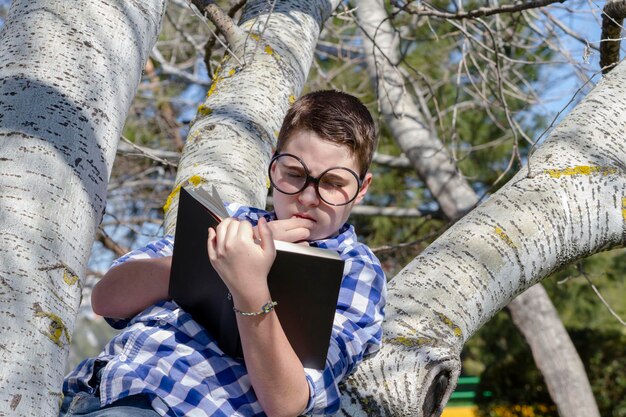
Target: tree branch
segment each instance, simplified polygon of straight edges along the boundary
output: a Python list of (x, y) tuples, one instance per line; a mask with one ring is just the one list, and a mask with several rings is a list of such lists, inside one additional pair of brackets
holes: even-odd
[[(176, 161), (180, 158), (180, 153), (147, 148), (135, 144), (124, 136), (121, 136), (122, 141), (118, 145), (118, 152), (129, 154), (137, 154), (154, 160), (164, 165), (176, 167), (177, 165)], [(172, 162), (168, 159), (174, 160)]]
[(396, 156), (381, 154), (377, 152), (373, 154), (372, 162), (374, 163), (394, 168), (412, 168), (410, 160), (405, 156)]
[(237, 44), (242, 37), (243, 32), (235, 23), (232, 18), (211, 0), (191, 0), (194, 5), (208, 18), (225, 37), (228, 44)]
[(180, 78), (199, 85), (201, 86), (208, 87), (212, 84), (210, 81), (202, 79), (182, 70), (179, 69), (175, 66), (167, 62), (156, 46), (151, 50), (151, 57), (161, 65), (162, 70), (166, 73)]
[[(209, 74), (213, 73), (210, 62), (210, 58), (213, 49), (217, 40), (217, 37), (221, 31), (218, 27), (217, 33), (212, 34), (206, 42), (204, 48), (204, 54), (205, 64), (207, 68)], [(231, 19), (234, 18), (235, 14), (246, 4), (247, 0), (240, 0), (230, 8), (227, 14)]]
[(390, 2), (396, 7), (408, 13), (423, 16), (429, 16), (446, 19), (454, 19), (459, 20), (493, 15), (497, 14), (518, 12), (530, 9), (539, 8), (555, 3), (562, 3), (567, 0), (540, 0), (522, 3), (513, 4), (496, 7), (483, 7), (466, 12), (452, 13), (438, 10), (433, 6), (424, 2), (417, 5), (413, 5), (409, 3), (402, 5), (400, 1), (396, 0)]
[(101, 242), (104, 247), (110, 250), (118, 257), (122, 256), (128, 252), (128, 248), (123, 248), (116, 242), (105, 232), (103, 227), (98, 227), (96, 239)]
[(620, 60), (620, 49), (622, 25), (623, 21), (626, 16), (626, 1), (622, 0), (608, 0), (603, 9), (601, 42), (600, 47), (600, 64), (603, 74), (607, 74)]

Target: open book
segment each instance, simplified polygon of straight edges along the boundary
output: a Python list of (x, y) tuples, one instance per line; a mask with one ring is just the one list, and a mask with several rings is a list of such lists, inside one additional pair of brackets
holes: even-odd
[[(220, 349), (230, 356), (237, 358), (243, 357), (235, 313), (228, 289), (210, 263), (207, 252), (208, 227), (215, 227), (222, 219), (229, 216), (214, 186), (210, 194), (206, 189), (181, 187), (169, 288), (169, 295), (215, 338)], [(275, 241), (277, 255), (268, 277), (268, 284), (272, 299), (278, 303), (275, 308), (282, 327), (293, 349), (305, 367), (319, 369), (324, 368), (329, 345), (334, 315), (343, 274), (344, 262), (337, 252), (298, 244)]]

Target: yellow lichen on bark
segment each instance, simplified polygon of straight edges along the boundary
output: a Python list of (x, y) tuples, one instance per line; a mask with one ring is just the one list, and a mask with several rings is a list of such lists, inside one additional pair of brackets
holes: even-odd
[(179, 193), (182, 185), (191, 184), (197, 186), (207, 181), (198, 175), (194, 175), (187, 180), (187, 182), (180, 185), (174, 188), (174, 189), (167, 198), (164, 206), (163, 207), (164, 212), (167, 213), (171, 207), (172, 203)]
[(212, 81), (211, 85), (207, 93), (206, 97), (208, 98), (214, 94), (218, 83), (224, 78), (220, 76), (220, 74), (222, 69), (222, 65), (224, 61), (223, 59), (222, 61), (216, 68), (213, 74)]
[(504, 231), (504, 230), (499, 227), (496, 226), (494, 229), (495, 233), (509, 246), (512, 248), (516, 248), (516, 246), (511, 239)]
[(210, 88), (207, 93), (207, 98), (213, 95), (215, 92), (217, 85), (218, 82), (221, 81), (222, 78), (220, 77), (216, 77), (218, 78), (214, 78)]
[(442, 313), (438, 312), (436, 312), (437, 317), (452, 330), (453, 334), (457, 337), (461, 337), (462, 335), (462, 331), (460, 327), (455, 324), (452, 320)]
[(400, 337), (395, 337), (386, 339), (385, 342), (394, 345), (399, 345), (411, 348), (412, 347), (418, 347), (428, 345), (433, 345), (435, 341), (431, 338), (425, 337), (421, 337), (413, 338), (398, 336)]
[(626, 198), (622, 198), (622, 215), (624, 220), (626, 220)]
[(209, 115), (212, 114), (213, 111), (214, 110), (207, 106), (203, 103), (198, 107), (197, 112), (198, 115), (204, 117)]
[(67, 345), (71, 343), (71, 337), (69, 332), (67, 328), (60, 317), (53, 313), (49, 312), (45, 312), (38, 303), (34, 303), (35, 317), (50, 319), (49, 320), (47, 331), (43, 332), (49, 339), (59, 347), (63, 347), (62, 337), (64, 334), (67, 341)]
[(617, 168), (608, 166), (575, 166), (562, 169), (548, 169), (543, 171), (553, 178), (559, 178), (563, 176), (586, 175), (598, 174), (603, 175), (608, 175), (617, 173)]
[(191, 132), (190, 133), (187, 138), (187, 143), (190, 143), (197, 139), (201, 136), (201, 132), (199, 130), (195, 130)]
[(63, 279), (66, 284), (71, 286), (77, 283), (79, 279), (79, 277), (71, 271), (66, 268), (63, 273)]

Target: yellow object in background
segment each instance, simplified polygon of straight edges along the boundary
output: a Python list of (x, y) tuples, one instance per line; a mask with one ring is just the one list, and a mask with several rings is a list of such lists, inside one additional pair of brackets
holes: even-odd
[(478, 415), (476, 406), (463, 406), (459, 407), (445, 407), (441, 416), (442, 417), (477, 417)]

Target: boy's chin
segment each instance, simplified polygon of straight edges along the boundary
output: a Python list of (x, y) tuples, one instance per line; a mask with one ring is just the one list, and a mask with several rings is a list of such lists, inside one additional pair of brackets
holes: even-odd
[(308, 240), (311, 241), (321, 240), (331, 238), (337, 236), (339, 233), (339, 231), (334, 231), (330, 232), (326, 231), (319, 231), (311, 230), (311, 232), (310, 236)]

